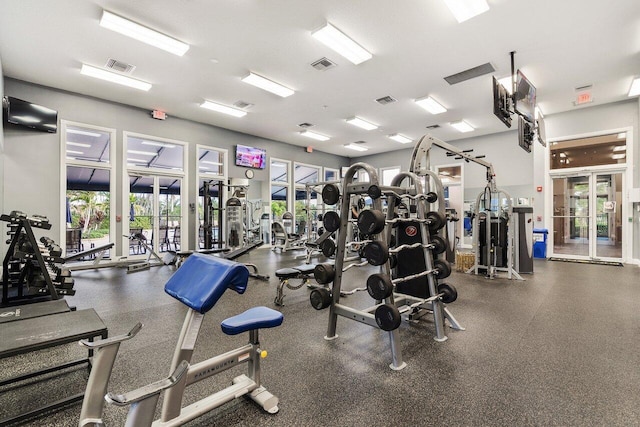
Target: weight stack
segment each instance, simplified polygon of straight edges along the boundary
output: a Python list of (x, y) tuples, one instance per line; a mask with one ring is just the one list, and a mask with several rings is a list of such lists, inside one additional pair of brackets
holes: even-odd
[[(423, 249), (420, 247), (412, 249), (406, 249), (398, 254), (396, 267), (392, 273), (394, 279), (404, 277), (422, 272), (426, 270), (426, 266)], [(400, 222), (395, 230), (396, 236), (396, 241), (398, 246), (406, 244), (422, 243), (422, 239), (420, 225), (418, 222)], [(424, 276), (396, 284), (396, 292), (420, 298), (429, 298), (428, 277)]]

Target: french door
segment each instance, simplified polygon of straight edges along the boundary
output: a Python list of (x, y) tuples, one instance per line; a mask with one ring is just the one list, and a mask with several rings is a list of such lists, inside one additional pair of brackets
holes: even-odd
[[(182, 216), (181, 196), (182, 188), (182, 177), (168, 176), (139, 173), (129, 171), (129, 234), (142, 234), (144, 241), (158, 253), (170, 251), (179, 251), (183, 243), (181, 228)], [(146, 248), (136, 239), (127, 239), (128, 243), (130, 256), (146, 254)], [(126, 246), (123, 253), (127, 253)]]
[(623, 238), (622, 203), (624, 176), (624, 171), (596, 171), (571, 174), (552, 174), (553, 202), (552, 229), (550, 242), (552, 255), (565, 258), (622, 261)]

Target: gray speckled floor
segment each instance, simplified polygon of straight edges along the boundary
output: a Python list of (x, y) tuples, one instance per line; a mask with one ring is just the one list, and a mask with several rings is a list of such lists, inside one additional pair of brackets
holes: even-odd
[[(640, 288), (637, 278), (640, 270), (637, 266), (614, 267), (535, 260), (535, 275), (527, 275), (525, 282), (486, 278), (454, 273), (447, 281), (457, 287), (460, 298), (449, 307), (466, 331), (448, 330), (449, 340), (440, 344), (433, 340), (433, 326), (427, 319), (415, 325), (404, 322), (400, 329), (402, 351), (408, 367), (396, 372), (388, 368), (391, 358), (387, 333), (343, 318), (338, 319), (338, 340), (324, 341), (329, 311), (315, 311), (309, 306), (307, 288), (286, 291), (283, 326), (263, 331), (260, 339), (270, 355), (263, 363), (263, 384), (280, 398), (280, 412), (274, 416), (263, 412), (251, 401), (243, 399), (234, 401), (193, 422), (189, 426), (309, 426), (326, 425), (353, 426), (447, 425), (466, 426), (625, 426), (640, 425)], [(139, 320), (146, 325), (137, 337), (121, 346), (109, 389), (121, 393), (168, 375), (168, 366), (185, 311), (181, 304), (164, 294), (163, 285), (173, 271), (169, 266), (132, 274), (117, 269), (75, 273), (77, 294), (68, 301), (79, 308), (94, 307), (108, 326), (112, 335), (123, 333)], [(274, 276), (269, 283), (252, 280), (244, 296), (228, 292), (206, 317), (194, 357), (195, 362), (244, 344), (246, 336), (227, 337), (220, 332), (220, 320), (256, 305), (273, 306), (277, 281)], [(34, 405), (35, 401), (82, 390), (87, 375), (83, 370), (77, 370), (44, 383), (13, 388), (0, 394), (0, 418)], [(3, 360), (1, 377), (83, 353), (79, 346), (69, 346)], [(242, 258), (272, 275), (277, 268), (300, 264), (291, 254), (279, 255), (263, 247)], [(225, 387), (243, 368), (238, 368), (192, 386), (184, 400), (190, 402)], [(28, 424), (36, 426), (77, 426), (80, 409), (79, 404)], [(358, 288), (375, 269), (350, 269), (344, 281)], [(108, 406), (104, 417), (108, 425), (123, 425), (127, 410)], [(342, 301), (360, 309), (371, 305), (371, 298), (364, 291)]]

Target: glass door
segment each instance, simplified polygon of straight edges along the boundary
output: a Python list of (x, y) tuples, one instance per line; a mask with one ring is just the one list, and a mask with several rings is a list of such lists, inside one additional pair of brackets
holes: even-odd
[(609, 259), (618, 260), (622, 259), (622, 215), (621, 211), (623, 172), (594, 172), (576, 175), (552, 177), (553, 186), (553, 231), (551, 241), (554, 255), (570, 258), (583, 259)]
[(158, 253), (180, 250), (182, 244), (181, 221), (182, 217), (181, 198), (182, 179), (178, 177), (130, 174), (129, 179), (130, 183), (129, 192), (129, 235), (138, 235), (140, 239), (128, 239), (129, 250), (128, 255), (145, 255), (147, 250), (143, 241)]

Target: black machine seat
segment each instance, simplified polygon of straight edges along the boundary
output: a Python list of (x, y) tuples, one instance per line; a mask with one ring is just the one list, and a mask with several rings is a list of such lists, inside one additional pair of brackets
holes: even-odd
[(301, 274), (306, 275), (313, 275), (315, 267), (315, 264), (304, 264), (299, 266), (293, 267), (294, 269), (298, 270)]
[(92, 338), (98, 336), (107, 337), (107, 328), (94, 309), (85, 309), (87, 310), (71, 311), (31, 318), (15, 322), (9, 322), (2, 325), (2, 340), (0, 340), (0, 358), (6, 357), (78, 341), (84, 338)]

